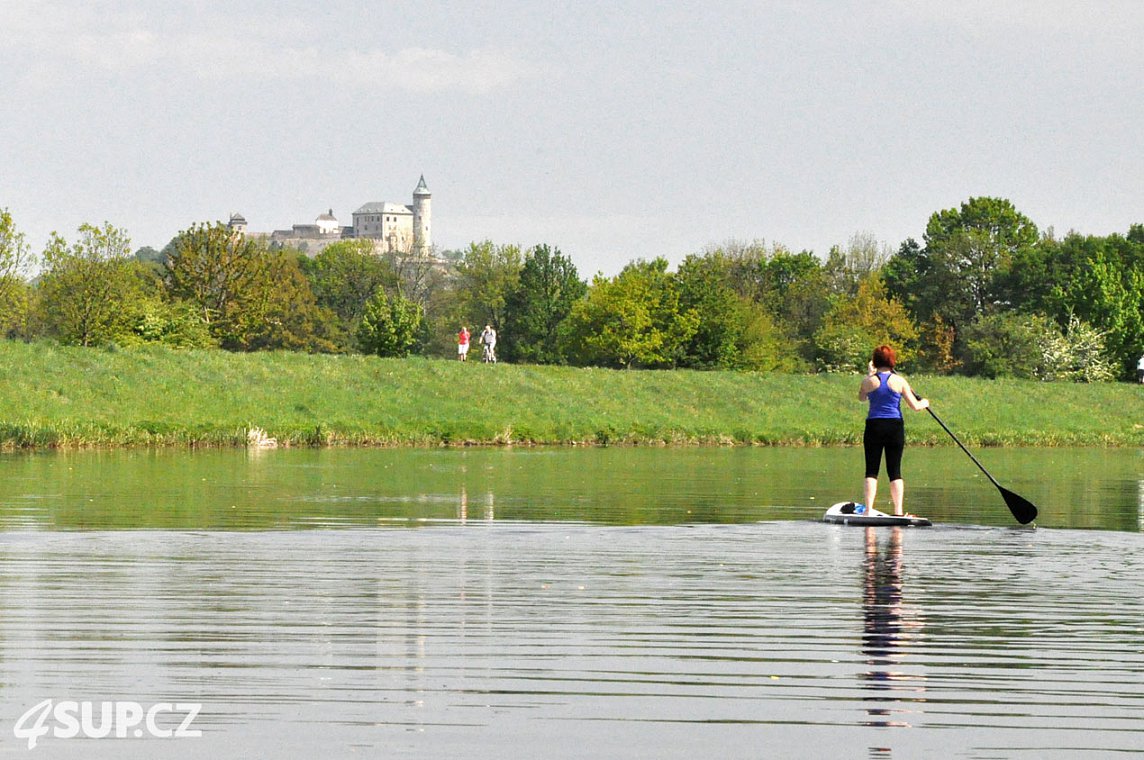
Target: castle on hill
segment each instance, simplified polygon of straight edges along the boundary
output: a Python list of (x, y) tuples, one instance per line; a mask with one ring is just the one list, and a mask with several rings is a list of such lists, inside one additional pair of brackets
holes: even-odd
[(278, 230), (268, 233), (248, 232), (246, 219), (240, 214), (232, 214), (227, 227), (248, 236), (267, 239), (271, 245), (295, 248), (311, 256), (315, 255), (331, 243), (349, 239), (365, 239), (374, 241), (375, 250), (379, 253), (405, 254), (409, 253), (426, 254), (431, 251), (431, 194), (422, 175), (414, 191), (411, 205), (388, 202), (368, 202), (352, 213), (352, 225), (344, 226), (340, 224), (331, 209), (317, 216), (312, 224), (294, 224), (290, 230)]

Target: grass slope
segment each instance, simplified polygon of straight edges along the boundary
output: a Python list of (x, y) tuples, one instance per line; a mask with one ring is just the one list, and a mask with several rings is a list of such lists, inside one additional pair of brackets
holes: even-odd
[[(259, 426), (286, 445), (404, 445), (546, 443), (835, 445), (860, 443), (865, 406), (855, 399), (859, 376), (804, 376), (692, 371), (619, 371), (585, 368), (496, 365), (416, 358), (400, 360), (360, 356), (318, 356), (289, 353), (232, 354), (219, 351), (178, 351), (161, 348), (98, 350), (0, 341), (0, 448), (193, 445), (245, 445), (247, 427)], [(1144, 441), (1144, 387), (1131, 384), (1074, 385), (942, 377), (911, 378), (950, 427), (969, 445), (1141, 445)], [(906, 413), (911, 443), (946, 444), (950, 440), (927, 415)]]

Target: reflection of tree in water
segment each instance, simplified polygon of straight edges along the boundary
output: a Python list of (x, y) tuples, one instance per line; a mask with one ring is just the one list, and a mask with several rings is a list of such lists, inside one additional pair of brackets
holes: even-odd
[[(864, 622), (862, 651), (871, 669), (860, 676), (864, 685), (871, 693), (863, 698), (868, 704), (866, 725), (882, 727), (909, 727), (909, 723), (894, 717), (913, 711), (899, 705), (905, 702), (924, 702), (924, 677), (903, 672), (899, 669), (906, 654), (901, 647), (910, 639), (917, 636), (923, 625), (920, 615), (903, 603), (902, 571), (903, 567), (902, 528), (892, 527), (884, 550), (880, 550), (877, 529), (866, 528), (866, 550), (864, 558), (864, 593), (863, 604)], [(871, 748), (870, 757), (890, 758), (889, 748)]]

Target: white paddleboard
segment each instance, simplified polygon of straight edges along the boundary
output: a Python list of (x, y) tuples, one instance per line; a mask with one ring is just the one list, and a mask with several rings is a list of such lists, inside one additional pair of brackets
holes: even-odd
[(828, 509), (823, 518), (824, 522), (847, 525), (866, 526), (890, 526), (923, 527), (931, 526), (932, 522), (926, 518), (910, 515), (897, 516), (884, 513), (854, 502), (841, 502), (835, 504)]

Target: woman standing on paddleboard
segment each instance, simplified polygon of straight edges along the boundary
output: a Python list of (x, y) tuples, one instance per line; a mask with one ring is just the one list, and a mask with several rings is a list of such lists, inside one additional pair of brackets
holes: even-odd
[(862, 381), (858, 395), (860, 401), (870, 401), (863, 440), (865, 453), (865, 504), (869, 510), (874, 508), (880, 464), (884, 451), (894, 515), (903, 515), (904, 487), (901, 471), (901, 462), (905, 444), (904, 423), (900, 407), (903, 396), (912, 410), (921, 411), (929, 406), (928, 400), (917, 398), (906, 379), (895, 373), (896, 354), (889, 345), (881, 345), (874, 350), (869, 366), (869, 373)]

